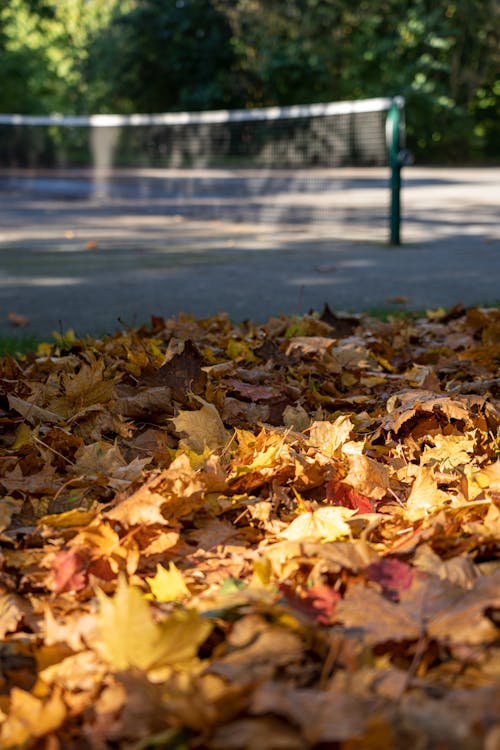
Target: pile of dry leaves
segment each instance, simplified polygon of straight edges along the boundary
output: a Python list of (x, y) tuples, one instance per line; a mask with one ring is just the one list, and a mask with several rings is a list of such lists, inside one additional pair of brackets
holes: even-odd
[(386, 322), (331, 314), (272, 319), (264, 326), (234, 325), (224, 316), (200, 321), (187, 317), (171, 320), (153, 319), (151, 328), (127, 331), (101, 340), (76, 340), (70, 333), (19, 361), (6, 357), (1, 361), (0, 556), (0, 747), (50, 750), (184, 748), (284, 750), (397, 748), (495, 750), (500, 746), (499, 653), (500, 570), (497, 557), (500, 532), (500, 415), (499, 411), (500, 309), (457, 309)]

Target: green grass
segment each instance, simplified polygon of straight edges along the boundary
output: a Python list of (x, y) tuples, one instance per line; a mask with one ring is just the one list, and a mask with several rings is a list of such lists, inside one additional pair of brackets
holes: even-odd
[(31, 351), (35, 351), (41, 341), (43, 340), (33, 335), (27, 335), (23, 336), (16, 336), (0, 337), (0, 356), (4, 356), (8, 354), (15, 357), (19, 357)]

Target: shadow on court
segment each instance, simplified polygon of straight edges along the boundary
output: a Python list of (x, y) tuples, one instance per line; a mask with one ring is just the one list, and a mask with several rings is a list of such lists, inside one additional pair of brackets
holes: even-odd
[(102, 176), (87, 172), (43, 173), (9, 172), (0, 175), (0, 335), (15, 333), (7, 318), (9, 313), (25, 316), (30, 322), (23, 332), (44, 336), (73, 326), (78, 334), (111, 332), (123, 324), (132, 326), (148, 322), (152, 314), (168, 317), (184, 312), (203, 318), (224, 311), (235, 320), (252, 319), (259, 322), (279, 313), (299, 314), (328, 305), (334, 310), (424, 309), (442, 306), (488, 304), (500, 301), (500, 230), (495, 192), (500, 188), (500, 169), (428, 169), (413, 167), (403, 170), (403, 246), (388, 247), (388, 170), (252, 171), (240, 172), (200, 170), (196, 177), (188, 171), (143, 170)]

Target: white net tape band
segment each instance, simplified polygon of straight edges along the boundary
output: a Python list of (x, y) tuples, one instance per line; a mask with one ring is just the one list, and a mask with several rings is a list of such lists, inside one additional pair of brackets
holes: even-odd
[(110, 127), (162, 125), (203, 124), (234, 122), (267, 121), (371, 112), (386, 111), (395, 103), (401, 109), (404, 105), (404, 97), (387, 98), (389, 97), (352, 101), (248, 109), (206, 111), (202, 112), (189, 112), (121, 115), (111, 114), (99, 114), (80, 116), (0, 114), (0, 125), (64, 126), (68, 127), (75, 126)]

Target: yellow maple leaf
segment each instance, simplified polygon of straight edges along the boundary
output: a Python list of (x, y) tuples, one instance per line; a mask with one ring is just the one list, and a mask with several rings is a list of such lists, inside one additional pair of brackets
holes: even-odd
[(0, 737), (0, 746), (5, 750), (22, 747), (30, 740), (43, 737), (61, 726), (66, 718), (66, 707), (60, 695), (60, 691), (56, 689), (47, 700), (39, 699), (30, 693), (19, 688), (13, 686), (10, 697), (10, 709), (6, 719), (1, 728)]
[(353, 453), (349, 453), (347, 456), (349, 463), (349, 470), (348, 475), (344, 478), (345, 483), (351, 486), (357, 491), (369, 497), (380, 500), (385, 496), (389, 487), (389, 471), (388, 467), (370, 458), (363, 454)]
[(96, 646), (106, 661), (114, 668), (118, 670), (136, 667), (146, 670), (158, 667), (171, 666), (187, 666), (196, 656), (199, 645), (205, 640), (211, 630), (212, 625), (192, 610), (174, 612), (162, 623), (155, 622), (146, 597), (137, 586), (129, 586), (124, 576), (120, 576), (114, 597), (110, 598), (101, 591), (97, 592), (100, 606), (99, 619), (100, 642)]
[(30, 444), (32, 436), (37, 437), (38, 435), (38, 429), (33, 431), (31, 429), (28, 424), (24, 422), (19, 425), (16, 431), (14, 443), (11, 446), (11, 450), (18, 450), (24, 446)]
[(198, 398), (202, 405), (201, 409), (192, 411), (181, 410), (176, 418), (171, 419), (177, 432), (186, 435), (180, 442), (181, 447), (187, 448), (202, 455), (206, 446), (213, 451), (223, 448), (228, 440), (228, 434), (217, 410), (214, 405)]
[(259, 452), (255, 455), (249, 463), (235, 466), (233, 474), (236, 478), (237, 477), (254, 472), (258, 472), (266, 469), (273, 468), (277, 462), (278, 457), (282, 446), (278, 444), (274, 444)]
[(354, 424), (348, 415), (342, 415), (333, 422), (323, 421), (316, 421), (311, 425), (309, 437), (309, 442), (316, 447), (326, 456), (334, 456), (345, 442), (349, 439), (350, 435), (354, 428)]
[(491, 491), (500, 492), (500, 460), (495, 461), (497, 462), (485, 466), (479, 471), (472, 474), (473, 479), (481, 489), (485, 489), (489, 488)]
[(190, 513), (203, 504), (207, 489), (211, 489), (210, 482), (213, 478), (217, 479), (217, 475), (210, 476), (210, 472), (197, 472), (192, 469), (189, 458), (181, 452), (167, 469), (151, 477), (129, 497), (119, 503), (106, 514), (106, 518), (118, 521), (126, 526), (145, 524), (166, 524)]
[(60, 513), (46, 515), (37, 520), (37, 526), (45, 525), (62, 528), (66, 528), (78, 526), (86, 526), (92, 521), (96, 514), (96, 512), (91, 510), (87, 511), (81, 508), (75, 508), (68, 511)]
[(81, 547), (96, 547), (102, 555), (110, 556), (117, 555), (121, 557), (126, 556), (126, 552), (120, 544), (120, 540), (118, 535), (111, 525), (103, 521), (101, 517), (98, 516), (83, 528), (78, 533), (71, 541), (71, 546), (76, 548)]
[(116, 376), (111, 379), (105, 379), (105, 363), (94, 356), (88, 355), (88, 363), (84, 362), (78, 371), (64, 373), (61, 378), (61, 384), (64, 395), (57, 397), (50, 402), (49, 407), (58, 416), (69, 417), (91, 406), (99, 404), (108, 404), (112, 397), (114, 387), (120, 376)]
[(350, 527), (345, 521), (358, 511), (339, 506), (330, 506), (326, 507), (322, 507), (315, 511), (302, 513), (279, 535), (288, 540), (328, 541), (332, 541), (346, 536), (350, 536)]
[(471, 461), (471, 456), (474, 452), (475, 440), (472, 435), (443, 435), (437, 434), (433, 436), (434, 447), (426, 446), (422, 454), (421, 463), (429, 466), (438, 465), (442, 471), (451, 470), (459, 466), (467, 464)]
[(435, 478), (432, 469), (426, 466), (419, 466), (406, 506), (406, 516), (411, 521), (419, 520), (427, 515), (429, 511), (437, 509), (450, 500), (450, 498), (447, 493), (439, 489)]
[(180, 600), (191, 594), (186, 585), (182, 574), (172, 561), (167, 569), (158, 563), (155, 576), (145, 578), (148, 584), (155, 600), (162, 602)]

